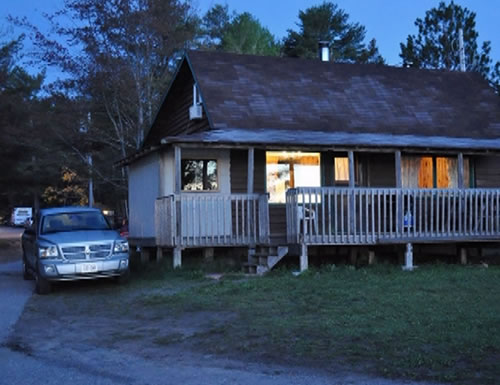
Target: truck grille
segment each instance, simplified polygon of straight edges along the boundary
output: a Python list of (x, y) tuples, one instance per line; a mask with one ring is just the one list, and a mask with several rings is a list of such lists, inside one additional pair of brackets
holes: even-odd
[(108, 243), (104, 244), (94, 244), (88, 245), (88, 251), (86, 254), (86, 246), (84, 245), (67, 246), (61, 248), (63, 257), (69, 260), (74, 260), (87, 259), (87, 254), (89, 259), (99, 258), (103, 258), (108, 257), (111, 253), (112, 243)]

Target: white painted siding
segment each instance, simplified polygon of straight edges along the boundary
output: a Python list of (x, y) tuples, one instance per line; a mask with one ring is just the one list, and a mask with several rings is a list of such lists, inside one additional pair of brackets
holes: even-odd
[(154, 153), (139, 160), (131, 165), (129, 169), (129, 187), (128, 191), (129, 197), (129, 228), (130, 238), (155, 238), (155, 200), (160, 196), (160, 163), (158, 153)]

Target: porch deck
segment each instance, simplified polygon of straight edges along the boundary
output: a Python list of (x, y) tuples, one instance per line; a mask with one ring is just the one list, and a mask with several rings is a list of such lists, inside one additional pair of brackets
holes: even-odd
[[(291, 244), (316, 245), (367, 245), (397, 243), (432, 243), (486, 241), (500, 241), (500, 189), (424, 189), (319, 187), (289, 189), (286, 198), (286, 243)], [(273, 236), (270, 231), (268, 194), (212, 194), (202, 193), (173, 195), (160, 198), (156, 201), (156, 244), (162, 247), (219, 247), (232, 246), (250, 247), (272, 244)]]
[(287, 192), (287, 238), (289, 243), (297, 243), (309, 245), (363, 245), (389, 243), (495, 241), (500, 241), (500, 189), (409, 189), (387, 188), (345, 188), (324, 187), (320, 188), (300, 188), (292, 189)]

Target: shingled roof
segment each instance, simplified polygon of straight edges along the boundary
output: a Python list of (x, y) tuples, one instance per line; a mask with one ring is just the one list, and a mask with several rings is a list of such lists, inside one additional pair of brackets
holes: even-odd
[(426, 70), (367, 64), (350, 64), (291, 58), (268, 57), (212, 52), (189, 51), (186, 58), (200, 89), (210, 128), (202, 132), (166, 138), (167, 141), (243, 142), (286, 143), (301, 140), (312, 145), (341, 143), (349, 145), (407, 145), (429, 147), (481, 148), (500, 149), (500, 98), (479, 74), (439, 70)]

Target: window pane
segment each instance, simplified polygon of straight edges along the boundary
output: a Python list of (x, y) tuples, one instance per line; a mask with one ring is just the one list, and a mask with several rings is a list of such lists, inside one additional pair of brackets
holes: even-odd
[(207, 162), (207, 175), (206, 182), (204, 186), (205, 191), (206, 190), (216, 190), (218, 189), (217, 176), (217, 162), (214, 160), (205, 161)]
[(458, 171), (457, 166), (458, 162), (457, 158), (450, 158), (438, 157), (436, 159), (437, 181), (437, 188), (454, 188), (458, 187)]
[(286, 191), (287, 189), (301, 186), (306, 187), (316, 187), (320, 186), (320, 153), (286, 152), (271, 151), (266, 153), (267, 190), (270, 195), (269, 203), (285, 203)]
[(420, 167), (418, 177), (418, 188), (434, 188), (433, 171), (433, 157), (421, 157), (420, 162)]
[(285, 203), (285, 194), (286, 190), (290, 187), (290, 172), (288, 164), (267, 164), (267, 190), (270, 194), (269, 203)]

